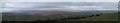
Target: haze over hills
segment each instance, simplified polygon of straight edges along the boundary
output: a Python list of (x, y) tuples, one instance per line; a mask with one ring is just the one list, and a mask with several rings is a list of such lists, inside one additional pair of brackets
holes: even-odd
[(32, 11), (27, 11), (23, 13), (10, 13), (12, 12), (8, 13), (2, 13), (3, 15), (3, 21), (29, 21), (40, 20), (44, 20), (42, 21), (49, 19), (51, 20), (64, 18), (71, 17), (84, 17), (94, 15), (104, 13), (102, 14), (115, 12), (117, 11), (88, 11), (80, 12), (82, 11), (78, 12), (74, 12), (62, 11), (54, 11), (56, 10), (52, 11), (37, 11), (39, 10), (35, 11), (36, 10)]
[(64, 18), (71, 17), (84, 17), (94, 15), (103, 13), (101, 14), (110, 13), (118, 12), (118, 7), (115, 7), (119, 4), (112, 2), (78, 2), (74, 3), (70, 2), (20, 2), (14, 3), (16, 2), (12, 3), (8, 2), (9, 3), (3, 3), (6, 5), (2, 8), (1, 7), (0, 9), (2, 9), (3, 18), (3, 21), (21, 21), (19, 20), (23, 21), (21, 20), (25, 21), (23, 20), (28, 21), (32, 21), (40, 19), (38, 20), (44, 20), (51, 19), (51, 20)]

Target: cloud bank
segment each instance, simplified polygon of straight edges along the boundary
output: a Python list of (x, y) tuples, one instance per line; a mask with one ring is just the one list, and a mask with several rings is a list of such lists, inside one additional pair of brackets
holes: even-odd
[[(12, 3), (6, 2), (8, 3), (2, 3), (4, 4), (3, 8), (1, 8), (0, 9), (2, 9), (2, 13), (3, 12), (9, 12), (14, 11), (27, 10), (56, 10), (69, 11), (82, 11), (95, 10), (118, 10), (118, 8), (114, 6), (118, 6), (114, 4), (117, 4), (115, 3), (111, 3), (113, 4), (107, 3), (101, 3), (103, 4), (99, 3), (79, 3), (81, 2), (75, 3), (69, 3), (71, 2), (63, 3), (65, 2), (59, 3), (54, 3), (56, 2), (50, 3), (44, 3), (46, 2), (42, 3), (38, 2), (37, 3), (33, 2), (34, 3), (28, 2), (22, 2)], [(98, 4), (99, 4), (99, 5), (98, 6)]]

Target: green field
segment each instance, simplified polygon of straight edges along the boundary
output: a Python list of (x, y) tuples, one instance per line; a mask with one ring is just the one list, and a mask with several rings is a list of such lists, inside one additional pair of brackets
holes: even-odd
[[(120, 14), (116, 13), (110, 13), (108, 14), (103, 14), (99, 16), (95, 16), (82, 19), (79, 20), (83, 21), (118, 21), (118, 15)], [(77, 21), (77, 20), (76, 19), (76, 21)]]
[(108, 14), (103, 14), (99, 16), (88, 17), (86, 18), (74, 20), (68, 20), (72, 22), (63, 22), (65, 21), (61, 22), (55, 22), (58, 23), (119, 23), (115, 21), (118, 21), (118, 15), (120, 15), (120, 14), (116, 13), (110, 13)]

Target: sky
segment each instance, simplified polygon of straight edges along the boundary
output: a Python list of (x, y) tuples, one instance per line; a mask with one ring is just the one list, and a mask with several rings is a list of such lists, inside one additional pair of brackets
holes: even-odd
[[(2, 6), (3, 8), (0, 8), (0, 9), (2, 9), (2, 12), (18, 11), (18, 10), (24, 10), (24, 9), (33, 10), (33, 9), (36, 10), (37, 9), (38, 10), (39, 9), (39, 10), (53, 10), (53, 9), (57, 9), (57, 10), (117, 10), (117, 8), (114, 8), (114, 5), (117, 6), (116, 4), (113, 3), (113, 4), (109, 4), (110, 3), (104, 4), (104, 3), (102, 4), (102, 3), (100, 3), (98, 4), (98, 3), (96, 3), (91, 6), (88, 6), (91, 5), (92, 3), (84, 3), (84, 4), (80, 4), (80, 6), (73, 6), (77, 4), (79, 5), (79, 3), (75, 3), (75, 2), (118, 2), (119, 0), (2, 0), (2, 4), (3, 6)], [(70, 6), (69, 3), (68, 4), (64, 4), (64, 3), (54, 3), (54, 2), (74, 2), (74, 3), (70, 3)], [(39, 3), (39, 2), (53, 2), (53, 3), (44, 3), (45, 4)], [(29, 2), (29, 3), (25, 3), (25, 2)], [(81, 6), (81, 5), (85, 5), (85, 6)], [(35, 3), (35, 2), (38, 2), (38, 3)], [(97, 4), (96, 6), (95, 4)], [(100, 7), (99, 5), (101, 5)], [(113, 7), (111, 7), (112, 5)], [(43, 5), (45, 5), (43, 6)], [(42, 6), (40, 7), (40, 6)], [(71, 5), (72, 4), (72, 5)], [(98, 5), (98, 6), (97, 5)], [(53, 6), (53, 7), (52, 7)]]
[(120, 0), (0, 0), (3, 2), (116, 2), (120, 1)]

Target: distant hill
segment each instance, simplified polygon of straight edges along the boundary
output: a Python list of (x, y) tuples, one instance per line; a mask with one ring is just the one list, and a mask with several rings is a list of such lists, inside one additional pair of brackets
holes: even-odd
[(11, 12), (2, 13), (3, 15), (2, 14), (3, 20), (4, 21), (13, 21), (11, 20), (16, 21), (28, 21), (41, 20), (46, 20), (50, 19), (51, 20), (64, 18), (73, 17), (84, 17), (98, 14), (104, 13), (115, 12), (113, 11), (90, 11), (78, 12), (74, 12), (62, 11), (53, 11), (55, 10), (51, 11), (41, 11), (35, 10), (37, 11), (33, 10), (35, 11), (25, 11), (24, 13), (22, 12), (23, 13)]

